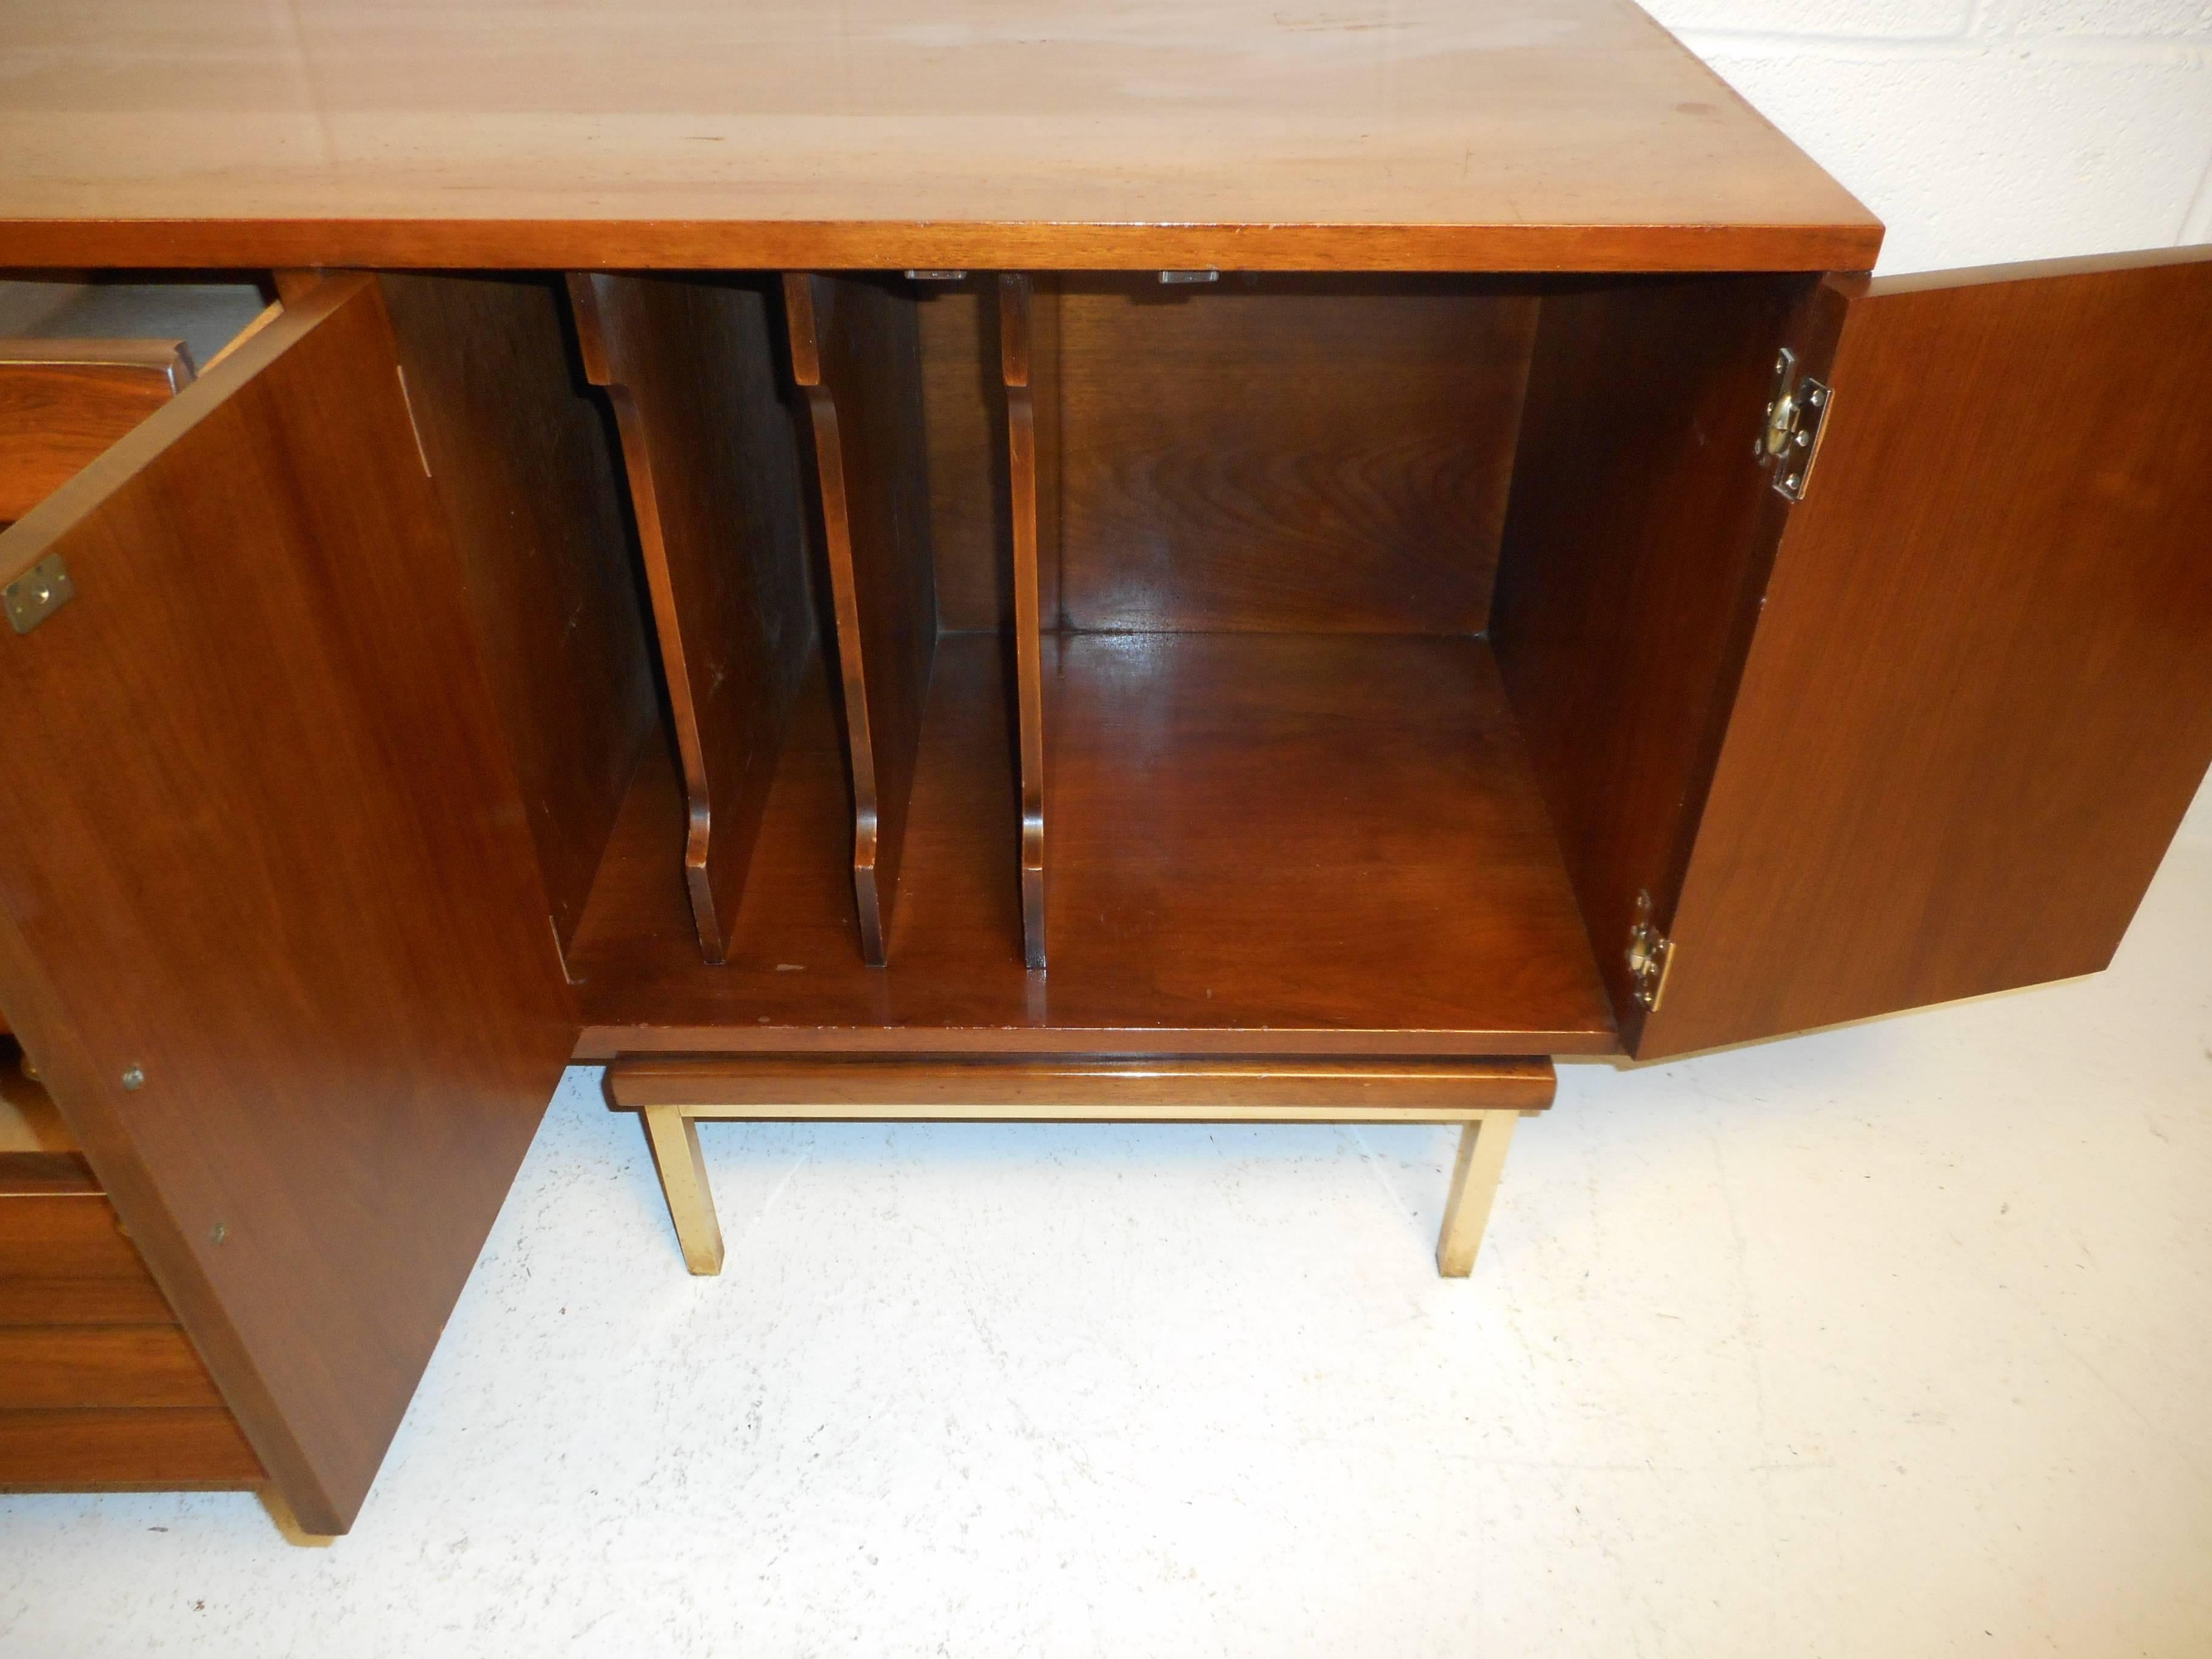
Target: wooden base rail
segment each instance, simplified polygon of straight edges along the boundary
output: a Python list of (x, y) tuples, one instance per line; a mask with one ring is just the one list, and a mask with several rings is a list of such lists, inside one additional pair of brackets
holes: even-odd
[(1548, 1059), (1316, 1062), (1280, 1060), (864, 1059), (844, 1056), (771, 1055), (618, 1060), (607, 1070), (611, 1104), (641, 1115), (686, 1266), (695, 1275), (719, 1273), (726, 1254), (697, 1138), (699, 1119), (758, 1121), (1454, 1122), (1464, 1124), (1436, 1255), (1441, 1274), (1468, 1277), (1479, 1251), (1516, 1119), (1548, 1108), (1555, 1091), (1555, 1070)]

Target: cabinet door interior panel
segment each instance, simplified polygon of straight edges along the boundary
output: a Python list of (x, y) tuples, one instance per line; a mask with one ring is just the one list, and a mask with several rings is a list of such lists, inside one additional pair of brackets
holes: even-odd
[(1536, 313), (1528, 294), (1466, 279), (1236, 277), (1165, 285), (1155, 277), (1064, 277), (1057, 298), (1061, 622), (1083, 631), (1337, 631), (1481, 633), (1486, 622)]
[(1629, 1030), (1638, 1018), (1624, 958), (1639, 890), (1670, 904), (1721, 737), (1786, 505), (1751, 455), (1780, 346), (1791, 345), (1809, 365), (1823, 364), (1838, 319), (1809, 278), (1753, 276), (1570, 283), (1543, 297), (1491, 630), (1499, 667), (1614, 1007)]
[(831, 586), (854, 798), (853, 873), (863, 955), (870, 963), (883, 963), (904, 855), (908, 813), (939, 626), (930, 527), (919, 329), (915, 299), (899, 278), (789, 273), (785, 289), (793, 374), (809, 400), (825, 555)]
[(784, 738), (817, 639), (803, 499), (790, 411), (782, 401), (772, 326), (778, 314), (759, 282), (579, 274), (569, 280), (590, 378), (608, 389), (618, 421), (689, 809), (683, 863), (701, 948), (708, 962), (723, 962)]
[(638, 759), (656, 724), (653, 689), (614, 469), (600, 415), (573, 368), (558, 280), (520, 274), (504, 277), (386, 276), (381, 278), (416, 431), (467, 582), (477, 631), (514, 762), (560, 939), (569, 942)]
[(2106, 964), (2212, 758), (2211, 423), (2192, 417), (2212, 362), (2212, 249), (2183, 253), (1881, 283), (1850, 304), (1833, 367), (1834, 406), (1804, 501), (1791, 510), (1672, 928), (1675, 953), (1664, 1004), (1644, 1028), (1640, 1054), (1698, 1048), (2095, 971)]
[(349, 1524), (510, 1182), (574, 1036), (538, 864), (458, 556), (402, 389), (397, 343), (379, 285), (355, 276), (319, 285), (0, 538), (0, 575), (62, 558), (76, 596), (29, 634), (0, 635), (0, 698), (10, 709), (10, 785), (40, 810), (0, 815), (0, 994), (77, 1140), (262, 1461), (306, 1528), (335, 1533)]

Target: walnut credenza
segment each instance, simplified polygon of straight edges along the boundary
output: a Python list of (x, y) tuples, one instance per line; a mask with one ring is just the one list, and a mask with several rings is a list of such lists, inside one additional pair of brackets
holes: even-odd
[[(14, 1366), (0, 1400), (0, 1484), (264, 1483), (311, 1532), (350, 1525), (564, 1063), (607, 1061), (613, 1103), (645, 1116), (690, 1265), (721, 1264), (692, 1124), (715, 1115), (1423, 1119), (1468, 1124), (1437, 1258), (1467, 1271), (1514, 1120), (1547, 1103), (1558, 1055), (1667, 1056), (2094, 970), (2107, 962), (2212, 755), (2212, 424), (2188, 416), (2212, 372), (2212, 266), (2205, 250), (1875, 283), (1878, 223), (1655, 25), (1621, 0), (1389, 8), (1376, 28), (1258, 5), (1087, 12), (1083, 29), (963, 4), (921, 23), (894, 5), (268, 10), (222, 0), (176, 33), (130, 10), (39, 16), (1, 128), (0, 253), (19, 325), (0, 349), (0, 472), (38, 480), (2, 535), (0, 1001), (56, 1103), (51, 1136), (0, 1171), (0, 1291)], [(161, 311), (187, 286), (240, 301), (211, 347)]]

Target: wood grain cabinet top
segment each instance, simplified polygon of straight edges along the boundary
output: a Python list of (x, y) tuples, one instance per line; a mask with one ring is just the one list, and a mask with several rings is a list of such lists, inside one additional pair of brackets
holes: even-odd
[(858, 0), (835, 8), (795, 0), (706, 7), (669, 0), (592, 0), (559, 6), (206, 0), (183, 34), (163, 9), (118, 0), (52, 7), (7, 0), (8, 100), (0, 114), (0, 264), (860, 268), (898, 267), (1576, 270), (1869, 269), (1881, 231), (1871, 215), (1630, 0), (1199, 0), (1194, 3)]

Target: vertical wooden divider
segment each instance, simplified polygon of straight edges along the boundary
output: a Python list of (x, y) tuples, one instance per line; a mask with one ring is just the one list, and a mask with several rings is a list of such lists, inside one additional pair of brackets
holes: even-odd
[(1006, 403), (1011, 505), (1013, 617), (1018, 715), (1019, 775), (1022, 811), (1021, 885), (1024, 958), (1030, 969), (1046, 969), (1046, 849), (1042, 683), (1037, 421), (1032, 383), (1032, 285), (1028, 274), (1008, 272), (998, 276), (1001, 368)]
[(938, 631), (936, 586), (928, 518), (927, 469), (916, 302), (890, 278), (789, 272), (783, 277), (793, 374), (807, 395), (813, 431), (825, 551), (832, 589), (854, 805), (854, 879), (863, 953), (871, 965), (884, 965)]
[(587, 377), (607, 391), (615, 409), (665, 674), (688, 804), (685, 877), (701, 949), (708, 963), (725, 962), (745, 877), (796, 698), (817, 644), (795, 433), (778, 392), (768, 296), (744, 283), (702, 278), (574, 273), (568, 281)]

